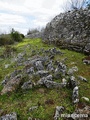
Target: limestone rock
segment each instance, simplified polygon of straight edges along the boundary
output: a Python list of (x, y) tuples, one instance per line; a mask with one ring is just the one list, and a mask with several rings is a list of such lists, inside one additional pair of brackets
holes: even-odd
[(78, 79), (82, 81), (87, 82), (87, 79), (81, 76), (78, 76)]
[(6, 114), (5, 116), (1, 116), (0, 119), (1, 120), (17, 120), (17, 114), (14, 112), (10, 114)]
[(73, 89), (74, 88), (77, 86), (77, 82), (75, 77), (73, 76), (71, 76), (70, 79), (69, 83), (71, 88)]
[(52, 75), (48, 75), (48, 76), (41, 78), (37, 83), (37, 85), (43, 85), (45, 80), (53, 81), (52, 80)]
[(78, 103), (79, 101), (79, 95), (78, 86), (77, 86), (73, 89), (72, 102), (74, 103)]
[(63, 114), (64, 108), (63, 106), (57, 106), (56, 109), (55, 113), (54, 120), (58, 120), (59, 117), (61, 117), (62, 112)]
[(2, 95), (6, 93), (9, 93), (14, 91), (19, 87), (19, 83), (20, 84), (22, 79), (22, 75), (20, 74), (16, 76), (7, 82), (7, 83), (4, 87), (1, 92), (1, 96)]
[(32, 89), (34, 85), (30, 79), (29, 81), (25, 82), (22, 86), (21, 88), (24, 90)]
[(63, 83), (59, 83), (52, 81), (52, 76), (50, 74), (49, 76), (41, 78), (37, 83), (37, 85), (44, 85), (48, 88), (60, 88), (64, 87), (65, 84)]
[(55, 74), (56, 73), (60, 72), (63, 76), (65, 76), (67, 68), (66, 65), (61, 62), (60, 62), (55, 70)]
[(49, 75), (49, 72), (44, 70), (39, 70), (41, 71), (37, 71), (35, 75), (39, 75), (37, 76), (43, 77)]
[(22, 72), (21, 70), (13, 70), (15, 71), (10, 74), (10, 79), (14, 78), (16, 76)]
[(31, 67), (27, 69), (26, 72), (26, 73), (30, 74), (34, 74), (35, 73), (34, 68), (35, 67)]
[[(90, 113), (90, 106), (83, 106), (85, 107), (76, 109), (74, 113), (73, 112), (74, 115), (72, 117), (73, 120), (89, 120), (90, 116), (89, 117)], [(79, 117), (75, 116), (75, 114), (76, 114), (79, 115), (83, 115)]]
[(89, 98), (85, 97), (82, 97), (82, 99), (88, 102), (89, 102)]
[(30, 34), (25, 36), (25, 38), (31, 38), (29, 39), (37, 38), (41, 38), (41, 32), (37, 31), (38, 32), (32, 33)]
[(86, 56), (83, 60), (82, 58), (83, 62), (84, 63), (90, 65), (90, 56), (87, 57)]
[(51, 20), (51, 22), (47, 23), (47, 24), (42, 36), (43, 42), (50, 44), (52, 44), (52, 43), (57, 45), (61, 47), (62, 48), (66, 48), (70, 50), (73, 50), (79, 52), (83, 52), (89, 55), (90, 55), (90, 40), (89, 31), (90, 33), (89, 27), (90, 11), (89, 9), (78, 9), (80, 10), (75, 10), (63, 13), (61, 13)]
[(33, 106), (29, 108), (29, 112), (30, 112), (38, 108), (38, 106)]
[(53, 66), (52, 61), (50, 61), (47, 66), (47, 70), (50, 71), (54, 71), (54, 67)]
[(73, 73), (78, 71), (78, 70), (77, 66), (70, 68), (67, 73), (69, 75), (73, 75)]
[(65, 88), (67, 84), (67, 81), (64, 77), (62, 80), (62, 83)]
[(37, 61), (35, 64), (36, 69), (39, 71), (40, 70), (44, 70), (44, 66), (43, 66), (41, 61)]
[(7, 84), (7, 83), (10, 79), (9, 80), (9, 76), (5, 76), (4, 80), (1, 82), (1, 86), (2, 84), (3, 86)]

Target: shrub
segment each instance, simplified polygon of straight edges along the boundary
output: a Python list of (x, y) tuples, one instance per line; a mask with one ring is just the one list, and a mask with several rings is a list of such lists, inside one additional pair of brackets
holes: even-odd
[(15, 42), (11, 39), (10, 35), (5, 35), (7, 34), (3, 35), (5, 34), (1, 35), (0, 36), (0, 46), (3, 45), (9, 45), (14, 43)]
[(20, 32), (14, 31), (11, 32), (11, 37), (13, 41), (19, 42), (23, 40), (23, 38), (21, 34), (18, 33)]
[(20, 34), (22, 38), (25, 38), (24, 34)]
[(17, 51), (17, 49), (16, 48), (9, 45), (6, 45), (5, 47), (5, 51), (4, 49), (3, 53), (5, 57), (10, 57), (12, 54), (13, 53)]

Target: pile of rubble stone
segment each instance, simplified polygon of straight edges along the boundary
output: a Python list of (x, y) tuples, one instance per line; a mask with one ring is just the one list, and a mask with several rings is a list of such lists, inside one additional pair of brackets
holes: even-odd
[[(10, 75), (5, 77), (1, 84), (2, 84), (3, 88), (1, 92), (1, 95), (10, 93), (18, 89), (18, 87), (23, 90), (29, 90), (37, 86), (44, 86), (48, 89), (52, 89), (63, 88), (67, 86), (72, 89), (72, 100), (73, 104), (75, 104), (79, 103), (79, 91), (78, 82), (73, 73), (78, 71), (78, 67), (76, 66), (71, 67), (73, 68), (67, 68), (67, 65), (65, 64), (65, 60), (63, 61), (55, 61), (54, 58), (58, 53), (61, 57), (64, 53), (60, 52), (62, 51), (55, 49), (57, 48), (53, 48), (51, 49), (45, 50), (41, 50), (42, 52), (45, 56), (41, 56), (37, 55), (31, 57), (26, 60), (24, 57), (25, 54), (22, 53), (18, 55), (16, 59), (16, 63), (18, 66), (22, 65), (26, 66), (21, 70), (14, 70)], [(17, 116), (16, 113), (11, 113), (0, 117), (0, 120), (17, 120)], [(65, 108), (61, 106), (57, 106), (56, 108), (55, 117), (54, 115), (54, 120), (57, 120), (60, 116), (64, 109)], [(28, 77), (27, 81), (25, 81), (20, 87), (20, 83), (22, 83), (23, 78), (26, 74)], [(78, 79), (82, 81), (87, 82), (87, 79), (81, 76), (78, 76)], [(34, 81), (33, 78), (33, 76), (37, 77), (38, 75), (38, 81)], [(59, 82), (53, 81), (56, 79), (61, 79), (61, 82)], [(37, 109), (37, 107), (33, 107), (33, 109)], [(27, 119), (30, 120), (32, 120), (32, 118)], [(68, 75), (68, 80), (67, 78)], [(85, 100), (85, 97), (84, 98)]]

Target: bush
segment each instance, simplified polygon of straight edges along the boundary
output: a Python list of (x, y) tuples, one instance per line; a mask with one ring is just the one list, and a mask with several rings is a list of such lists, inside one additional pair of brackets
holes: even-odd
[(20, 34), (23, 39), (25, 38), (24, 34)]
[(10, 35), (6, 35), (2, 34), (4, 35), (0, 35), (0, 46), (3, 45), (9, 45), (14, 43), (15, 42), (11, 39)]
[(21, 34), (18, 33), (20, 32), (14, 31), (11, 32), (11, 37), (13, 41), (20, 42), (24, 39), (23, 38)]
[(3, 54), (5, 57), (10, 57), (12, 54), (13, 53), (17, 51), (18, 50), (14, 47), (7, 45), (5, 47), (5, 51), (4, 49)]
[(22, 34), (21, 34), (13, 29), (12, 30), (10, 34), (4, 34), (0, 35), (0, 46), (3, 45), (10, 45), (14, 43), (15, 42), (21, 42), (25, 36)]

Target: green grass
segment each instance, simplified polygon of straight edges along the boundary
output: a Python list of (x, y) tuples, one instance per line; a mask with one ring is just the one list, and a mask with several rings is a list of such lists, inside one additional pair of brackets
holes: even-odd
[[(39, 87), (37, 87), (35, 88), (27, 91), (23, 91), (20, 89), (19, 89), (15, 92), (9, 95), (0, 95), (0, 109), (3, 109), (4, 113), (3, 114), (11, 113), (12, 112), (16, 112), (18, 115), (18, 120), (27, 120), (29, 116), (33, 118), (39, 118), (42, 120), (53, 120), (53, 117), (56, 106), (63, 106), (66, 108), (66, 112), (68, 113), (72, 113), (74, 111), (75, 107), (73, 105), (71, 100), (72, 90), (66, 88), (60, 89), (47, 89), (44, 87), (37, 88)], [(67, 50), (61, 50), (64, 54), (63, 56), (57, 55), (56, 54), (55, 60), (60, 60), (61, 62), (64, 58), (68, 58), (67, 59), (65, 62), (65, 63), (69, 69), (70, 68), (73, 66), (77, 66), (79, 70), (79, 71), (75, 73), (76, 78), (78, 76), (76, 75), (81, 75), (86, 78), (88, 79), (88, 83), (87, 83), (80, 81), (80, 89), (79, 94), (80, 92), (80, 98), (83, 96), (85, 96), (89, 98), (90, 100), (90, 66), (83, 64), (82, 59), (82, 58), (86, 57), (83, 54)], [(34, 49), (36, 51), (35, 55), (39, 49), (44, 48), (45, 50), (51, 48), (53, 48), (53, 45), (49, 45), (42, 43), (43, 42), (39, 39), (23, 39), (25, 40), (15, 45), (12, 45), (18, 50), (15, 52), (15, 56), (17, 56), (17, 54), (21, 52), (26, 51), (25, 59), (26, 59), (33, 56), (31, 52)], [(0, 83), (8, 73), (8, 76), (15, 68), (18, 69), (23, 69), (24, 66), (19, 67), (21, 66), (16, 67), (15, 64), (17, 63), (11, 61), (13, 58), (13, 56), (10, 57), (5, 59), (0, 60)], [(35, 106), (39, 104), (37, 103), (40, 103), (40, 107), (37, 109), (31, 112), (29, 112), (29, 108), (32, 106)], [(53, 102), (53, 104), (46, 104), (45, 101), (49, 100), (50, 98)], [(3, 53), (4, 49), (3, 47), (0, 47), (0, 55)], [(10, 66), (9, 67), (5, 69), (5, 64), (10, 64)], [(40, 88), (44, 91), (43, 93), (39, 91)], [(0, 92), (3, 88), (0, 84)], [(74, 62), (74, 64), (73, 65), (70, 63)], [(90, 104), (90, 102), (88, 103), (85, 104)], [(39, 54), (42, 55), (42, 53)], [(58, 47), (57, 49), (59, 49)]]

